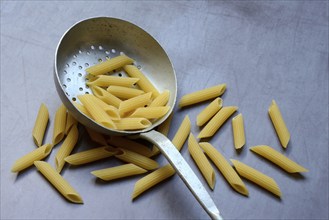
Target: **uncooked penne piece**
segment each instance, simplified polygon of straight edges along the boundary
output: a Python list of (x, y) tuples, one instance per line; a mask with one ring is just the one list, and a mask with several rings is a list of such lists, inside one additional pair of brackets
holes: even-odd
[(79, 103), (75, 101), (74, 100), (73, 104), (79, 111), (88, 117), (92, 119), (93, 118), (86, 108), (82, 105)]
[(222, 107), (222, 99), (218, 97), (214, 100), (204, 109), (197, 115), (197, 126), (201, 126), (203, 125), (211, 119)]
[(216, 132), (224, 123), (238, 108), (235, 106), (226, 106), (228, 107), (224, 107), (220, 110), (217, 113), (205, 126), (201, 131), (198, 136), (198, 138), (205, 138), (213, 136)]
[(148, 170), (153, 170), (157, 168), (159, 166), (157, 162), (149, 158), (131, 151), (122, 148), (118, 148), (119, 152), (114, 155), (117, 158), (128, 163), (132, 163), (138, 166)]
[(35, 161), (34, 164), (37, 168), (52, 185), (62, 194), (65, 198), (74, 203), (83, 203), (83, 201), (81, 197), (77, 191), (54, 169), (51, 166), (51, 165), (46, 162), (40, 161)]
[(123, 148), (134, 152), (147, 157), (150, 157), (152, 153), (152, 151), (146, 146), (133, 140), (131, 140), (127, 138), (119, 136), (111, 136), (107, 141), (109, 144), (115, 147), (119, 148)]
[(95, 100), (96, 99), (97, 99), (94, 95), (90, 94), (85, 94), (87, 95), (78, 95), (78, 97), (80, 101), (88, 111), (94, 120), (98, 123), (108, 128), (110, 128), (115, 129), (116, 127), (109, 115), (101, 108), (99, 106)]
[(134, 62), (134, 60), (125, 55), (119, 55), (121, 56), (114, 57), (110, 59), (103, 62), (97, 64), (86, 69), (86, 72), (93, 75), (98, 75), (105, 74), (112, 71), (120, 68), (124, 66), (125, 65), (130, 64)]
[(73, 165), (81, 165), (93, 162), (110, 157), (116, 154), (119, 151), (112, 150), (114, 151), (110, 151), (107, 146), (104, 146), (100, 147), (84, 151), (73, 154), (66, 157), (65, 158), (64, 160), (70, 164)]
[(265, 189), (269, 191), (275, 195), (279, 197), (281, 197), (281, 192), (279, 187), (273, 178), (270, 177), (251, 167), (243, 163), (236, 160), (230, 159), (233, 164), (239, 175), (251, 181)]
[(140, 117), (150, 119), (157, 119), (162, 117), (167, 114), (167, 113), (170, 109), (170, 106), (159, 106), (157, 107), (145, 107), (137, 108), (129, 117), (133, 118), (138, 117), (136, 118)]
[(201, 172), (203, 176), (206, 180), (210, 188), (213, 190), (216, 182), (215, 173), (213, 168), (204, 154), (195, 138), (191, 132), (188, 139), (188, 149), (191, 156)]
[(148, 171), (134, 164), (130, 163), (128, 164), (122, 165), (114, 167), (98, 170), (92, 171), (91, 174), (105, 181), (108, 181), (126, 177), (137, 175), (147, 172)]
[(149, 104), (151, 100), (151, 96), (152, 94), (151, 92), (149, 93), (143, 94), (127, 100), (121, 102), (119, 108), (119, 112), (121, 116), (122, 116), (128, 112), (132, 111), (140, 107), (144, 107), (144, 106)]
[(86, 83), (88, 86), (94, 86), (107, 87), (113, 85), (126, 87), (130, 87), (134, 85), (139, 79), (138, 78), (124, 77), (113, 76), (105, 75), (99, 75), (95, 77), (92, 77), (94, 78), (88, 80)]
[(238, 192), (244, 195), (248, 196), (248, 191), (245, 185), (232, 167), (222, 154), (215, 148), (209, 143), (205, 142), (198, 143), (210, 159), (216, 166), (225, 178), (227, 181), (232, 187), (234, 189)]
[(244, 122), (242, 114), (240, 113), (232, 119), (233, 136), (235, 149), (239, 149), (243, 147), (245, 143), (245, 137), (244, 126)]
[(139, 196), (140, 195), (144, 192), (161, 182), (175, 174), (175, 171), (170, 164), (168, 164), (156, 170), (142, 178), (138, 180), (135, 184), (132, 196), (132, 200)]
[(55, 158), (55, 163), (57, 172), (60, 173), (64, 167), (65, 161), (64, 159), (71, 153), (78, 140), (79, 135), (78, 130), (76, 126), (73, 126), (70, 130), (69, 134), (67, 136), (64, 141), (62, 145), (57, 152)]
[(225, 92), (226, 88), (226, 84), (220, 84), (215, 86), (201, 90), (185, 95), (182, 97), (179, 103), (179, 107), (181, 108), (187, 106), (201, 102), (214, 98), (215, 98), (221, 95)]
[(43, 159), (49, 155), (52, 149), (52, 145), (50, 144), (46, 144), (34, 150), (15, 161), (14, 165), (12, 167), (11, 171), (14, 172), (19, 172), (33, 165), (34, 161), (38, 161)]
[(99, 98), (95, 98), (94, 100), (96, 104), (106, 112), (109, 117), (110, 115), (111, 120), (120, 120), (120, 117), (119, 112), (117, 108), (111, 105), (109, 105), (100, 99)]
[(165, 106), (167, 103), (169, 99), (170, 95), (170, 94), (169, 90), (166, 90), (158, 96), (150, 103), (149, 107)]
[(49, 113), (47, 108), (45, 104), (42, 103), (40, 106), (36, 120), (34, 126), (32, 134), (33, 138), (35, 144), (39, 147), (43, 144), (42, 143), (47, 126), (49, 118)]
[(106, 103), (110, 105), (112, 105), (117, 108), (119, 108), (120, 104), (122, 101), (122, 100), (108, 92), (104, 89), (101, 88), (97, 86), (92, 86), (91, 89), (93, 93), (96, 97), (100, 99)]
[(67, 135), (72, 127), (75, 125), (77, 126), (78, 122), (77, 121), (72, 115), (72, 114), (68, 112), (67, 115), (66, 121), (65, 134)]
[(143, 129), (147, 128), (153, 124), (147, 119), (145, 118), (121, 118), (120, 120), (115, 122), (116, 128), (119, 130), (136, 130)]
[(109, 86), (107, 89), (108, 92), (117, 97), (121, 99), (129, 99), (140, 95), (146, 93), (142, 90), (137, 89), (133, 88), (129, 88), (120, 86)]
[(53, 146), (60, 142), (64, 137), (65, 132), (66, 120), (67, 115), (65, 106), (62, 104), (57, 110), (55, 115), (53, 133), (53, 137), (52, 142)]
[(103, 145), (107, 145), (107, 142), (105, 138), (102, 134), (95, 131), (89, 128), (85, 127), (85, 130), (86, 128), (88, 134), (92, 141), (93, 141), (99, 144)]
[(289, 142), (290, 138), (290, 133), (287, 128), (282, 116), (282, 115), (278, 106), (274, 100), (272, 100), (272, 103), (268, 110), (269, 115), (276, 132), (281, 144), (284, 148), (286, 148)]
[(188, 115), (186, 115), (183, 120), (173, 139), (172, 138), (172, 142), (177, 149), (179, 151), (180, 151), (184, 144), (191, 131), (191, 123), (189, 118)]
[(308, 170), (295, 162), (279, 152), (275, 150), (269, 146), (263, 145), (258, 145), (260, 146), (255, 146), (250, 148), (251, 151), (267, 159), (283, 169), (284, 170), (289, 173), (308, 172)]
[(132, 65), (125, 65), (123, 68), (130, 77), (139, 78), (139, 80), (137, 83), (137, 84), (141, 89), (147, 93), (150, 92), (152, 92), (152, 97), (154, 98), (160, 95), (158, 91), (149, 79), (150, 78), (145, 77), (145, 76), (136, 66)]

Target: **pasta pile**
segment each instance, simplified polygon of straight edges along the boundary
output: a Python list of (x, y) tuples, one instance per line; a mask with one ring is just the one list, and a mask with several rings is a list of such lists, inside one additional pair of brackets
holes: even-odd
[[(79, 95), (78, 98), (81, 103), (75, 102), (74, 104), (81, 112), (104, 127), (117, 130), (139, 130), (151, 126), (153, 122), (167, 114), (171, 107), (166, 105), (171, 94), (166, 89), (161, 95), (152, 83), (137, 67), (131, 64), (135, 61), (125, 55), (120, 55), (90, 67), (86, 69), (87, 75), (87, 80), (86, 85), (91, 88), (93, 94)], [(112, 70), (122, 69), (131, 77), (120, 77), (108, 75)]]

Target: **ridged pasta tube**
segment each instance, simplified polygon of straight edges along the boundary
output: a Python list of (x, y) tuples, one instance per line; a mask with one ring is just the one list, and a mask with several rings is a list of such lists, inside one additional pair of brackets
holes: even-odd
[(140, 107), (144, 107), (144, 106), (149, 104), (151, 100), (152, 93), (150, 91), (149, 93), (143, 94), (127, 100), (121, 102), (119, 108), (119, 112), (121, 116)]
[(165, 106), (167, 103), (169, 99), (170, 95), (170, 94), (169, 90), (166, 90), (158, 96), (150, 103), (149, 107)]
[(66, 120), (67, 115), (65, 106), (62, 104), (57, 110), (55, 116), (54, 122), (53, 135), (52, 144), (55, 145), (61, 141), (64, 137), (65, 134)]
[(110, 105), (112, 105), (117, 108), (119, 108), (120, 104), (122, 101), (122, 100), (108, 92), (104, 89), (101, 88), (97, 86), (92, 86), (91, 89), (93, 93), (96, 97), (100, 99), (106, 103)]
[(128, 117), (141, 117), (149, 119), (157, 119), (162, 117), (167, 114), (167, 113), (170, 109), (170, 106), (159, 106), (155, 107), (144, 107), (138, 108)]
[(243, 147), (245, 143), (245, 137), (244, 126), (244, 122), (242, 114), (240, 113), (232, 119), (233, 137), (234, 141), (234, 145), (236, 149), (239, 149)]
[(42, 143), (47, 126), (49, 118), (49, 113), (47, 108), (45, 104), (42, 103), (40, 106), (36, 120), (34, 126), (32, 134), (33, 139), (35, 144), (39, 147), (43, 144)]
[(72, 127), (75, 125), (77, 126), (78, 123), (76, 119), (72, 116), (72, 114), (68, 112), (67, 114), (66, 123), (65, 130), (65, 134), (67, 135)]
[(138, 78), (124, 77), (113, 76), (105, 75), (99, 75), (95, 77), (94, 77), (86, 82), (86, 84), (90, 86), (94, 86), (107, 87), (113, 85), (126, 87), (130, 87), (134, 84), (139, 80)]
[(121, 118), (120, 120), (115, 122), (116, 128), (119, 130), (136, 130), (143, 129), (147, 128), (153, 124), (147, 119), (145, 118)]
[(109, 86), (107, 89), (108, 92), (117, 97), (121, 99), (129, 99), (140, 95), (146, 93), (142, 90), (133, 88), (129, 88), (120, 86)]
[(214, 100), (204, 109), (197, 115), (197, 126), (201, 126), (203, 125), (213, 117), (222, 107), (222, 100), (221, 98), (217, 98)]

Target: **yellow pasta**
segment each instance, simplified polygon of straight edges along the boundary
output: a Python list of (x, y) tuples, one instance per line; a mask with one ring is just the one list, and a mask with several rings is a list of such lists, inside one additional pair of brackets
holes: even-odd
[(162, 117), (167, 114), (167, 113), (170, 109), (170, 106), (160, 106), (156, 107), (145, 107), (137, 108), (129, 117), (135, 118), (136, 117), (140, 117), (150, 119), (157, 119)]
[(170, 94), (169, 90), (166, 90), (158, 96), (150, 103), (149, 107), (165, 106), (167, 103), (169, 99), (170, 95)]
[(117, 108), (111, 105), (109, 105), (101, 100), (102, 99), (96, 98), (94, 100), (96, 104), (106, 112), (109, 117), (110, 115), (111, 120), (120, 120), (120, 117), (119, 112)]
[(151, 96), (152, 94), (150, 91), (149, 93), (143, 94), (127, 100), (121, 102), (119, 108), (119, 112), (121, 116), (140, 107), (144, 107), (144, 106), (149, 104), (151, 100)]
[(94, 100), (97, 99), (94, 95), (88, 94), (84, 95), (79, 95), (78, 97), (80, 101), (88, 111), (94, 120), (98, 123), (106, 127), (110, 128), (115, 129), (116, 127), (109, 115), (101, 108), (97, 105), (97, 101)]
[(109, 86), (107, 89), (108, 92), (117, 97), (121, 99), (129, 99), (140, 95), (146, 93), (142, 90), (137, 89), (133, 88), (129, 88), (120, 86)]
[(221, 98), (217, 98), (213, 101), (204, 109), (197, 115), (197, 126), (201, 126), (203, 125), (213, 117), (222, 107), (222, 100)]
[(117, 158), (128, 163), (132, 163), (138, 166), (148, 170), (153, 170), (157, 168), (158, 168), (158, 163), (155, 161), (149, 158), (131, 151), (122, 148), (118, 148), (119, 152), (114, 155)]
[(245, 143), (244, 123), (243, 117), (241, 113), (240, 113), (232, 119), (233, 136), (234, 140), (234, 145), (236, 149), (239, 149), (243, 147)]
[(42, 103), (40, 106), (36, 120), (34, 126), (32, 134), (35, 144), (39, 147), (43, 144), (42, 143), (47, 126), (49, 118), (49, 113), (47, 108), (45, 104)]
[(269, 191), (275, 195), (279, 197), (281, 197), (281, 192), (279, 187), (273, 178), (270, 177), (251, 167), (243, 163), (236, 160), (230, 159), (233, 164), (239, 175), (251, 181), (265, 189)]
[(226, 88), (226, 84), (219, 84), (219, 85), (211, 87), (201, 90), (185, 95), (182, 97), (179, 103), (179, 107), (181, 108), (187, 106), (201, 102), (214, 98), (215, 98), (221, 95), (225, 92)]
[(105, 75), (99, 75), (95, 77), (92, 77), (94, 78), (88, 80), (86, 83), (88, 86), (94, 86), (107, 87), (111, 85), (122, 86), (126, 87), (130, 87), (134, 85), (139, 79), (138, 78), (124, 77), (113, 76)]
[(51, 165), (46, 162), (40, 161), (35, 161), (34, 164), (37, 168), (52, 185), (62, 194), (65, 198), (74, 203), (83, 203), (83, 201), (81, 197), (77, 191), (58, 173), (51, 167)]
[(60, 173), (62, 170), (64, 166), (65, 162), (64, 158), (68, 156), (72, 151), (78, 140), (79, 135), (78, 130), (76, 126), (73, 126), (64, 141), (62, 145), (57, 152), (55, 158), (55, 163), (57, 172)]
[(224, 123), (238, 108), (235, 106), (227, 106), (229, 107), (224, 107), (220, 110), (217, 113), (205, 126), (201, 131), (198, 136), (198, 138), (205, 138), (213, 136), (215, 133)]
[(92, 171), (91, 173), (95, 176), (105, 181), (108, 181), (117, 179), (125, 177), (132, 176), (140, 174), (147, 172), (148, 171), (140, 167), (130, 163), (131, 164), (127, 164), (109, 168), (98, 170)]
[(183, 120), (174, 137), (172, 140), (172, 142), (177, 149), (178, 150), (180, 151), (184, 144), (191, 131), (191, 123), (189, 118), (188, 115), (186, 115)]
[(106, 158), (110, 157), (117, 153), (119, 151), (112, 150), (114, 151), (110, 151), (107, 146), (103, 146), (101, 147), (100, 147), (84, 151), (73, 154), (64, 158), (65, 161), (72, 165), (81, 165), (89, 163)]
[(75, 101), (73, 103), (76, 108), (82, 113), (89, 117), (89, 118), (93, 118), (86, 108), (82, 105), (79, 103)]
[(280, 167), (289, 173), (308, 172), (308, 170), (295, 162), (282, 154), (279, 152), (268, 146), (264, 145), (258, 145), (260, 146), (255, 146), (250, 148), (251, 151), (267, 159)]
[(124, 66), (125, 65), (130, 64), (134, 62), (134, 60), (125, 55), (121, 55), (116, 57), (115, 57), (100, 63), (90, 67), (86, 69), (86, 72), (93, 75), (98, 75), (105, 74), (112, 71), (120, 68)]
[(215, 148), (209, 143), (205, 142), (204, 142), (199, 143), (199, 144), (206, 154), (213, 162), (228, 182), (232, 187), (234, 189), (238, 192), (242, 194), (247, 196), (249, 194), (247, 189), (245, 185), (232, 167), (222, 154)]
[(123, 101), (105, 90), (97, 86), (92, 86), (91, 89), (94, 95), (106, 103), (110, 105), (112, 105), (117, 108), (119, 108), (120, 104)]
[(61, 141), (64, 137), (65, 132), (66, 120), (66, 109), (64, 105), (62, 104), (57, 110), (55, 116), (54, 122), (53, 135), (52, 144), (55, 145)]
[(121, 118), (121, 120), (115, 122), (116, 128), (119, 130), (136, 130), (143, 129), (147, 128), (153, 124), (147, 119), (145, 118)]
[(109, 144), (115, 147), (119, 148), (123, 148), (134, 152), (144, 156), (149, 157), (152, 155), (152, 151), (146, 146), (133, 140), (128, 139), (128, 138), (117, 136), (111, 136), (107, 141)]
[(93, 141), (99, 144), (103, 145), (107, 145), (107, 142), (104, 136), (101, 134), (89, 128), (85, 127), (85, 130), (86, 128), (88, 134), (92, 141)]
[(290, 133), (287, 128), (282, 116), (279, 108), (274, 100), (272, 100), (272, 103), (268, 110), (269, 115), (276, 132), (281, 144), (284, 148), (286, 148), (290, 139)]
[(132, 65), (125, 65), (123, 68), (130, 77), (139, 78), (139, 80), (137, 83), (137, 84), (141, 89), (147, 93), (150, 92), (152, 92), (152, 97), (154, 98), (160, 95), (158, 91), (152, 83), (136, 66)]
[(34, 150), (15, 161), (15, 162), (11, 169), (12, 172), (19, 172), (33, 165), (34, 161), (42, 160), (43, 159), (49, 155), (52, 149), (52, 148), (51, 144), (46, 144)]
[(201, 149), (198, 143), (192, 133), (190, 133), (188, 140), (188, 149), (190, 154), (200, 170), (202, 174), (206, 180), (210, 188), (213, 190), (215, 185), (216, 180), (215, 177), (215, 173), (213, 168), (204, 154)]
[(170, 164), (168, 164), (156, 170), (142, 178), (137, 181), (134, 187), (134, 188), (132, 196), (132, 200), (139, 196), (140, 195), (147, 190), (151, 188), (161, 182), (167, 179), (175, 174), (175, 171)]
[(73, 126), (78, 124), (77, 120), (68, 112), (67, 114), (66, 123), (65, 132), (66, 136), (68, 134), (70, 130)]

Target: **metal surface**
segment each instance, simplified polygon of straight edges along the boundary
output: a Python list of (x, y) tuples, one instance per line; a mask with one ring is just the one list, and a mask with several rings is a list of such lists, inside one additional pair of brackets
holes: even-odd
[(161, 152), (166, 158), (176, 171), (186, 185), (198, 201), (212, 219), (222, 220), (220, 213), (212, 199), (198, 178), (190, 167), (186, 162), (179, 151), (175, 147), (167, 137), (160, 133), (153, 130), (148, 132), (140, 134), (140, 137), (149, 141), (157, 146)]

